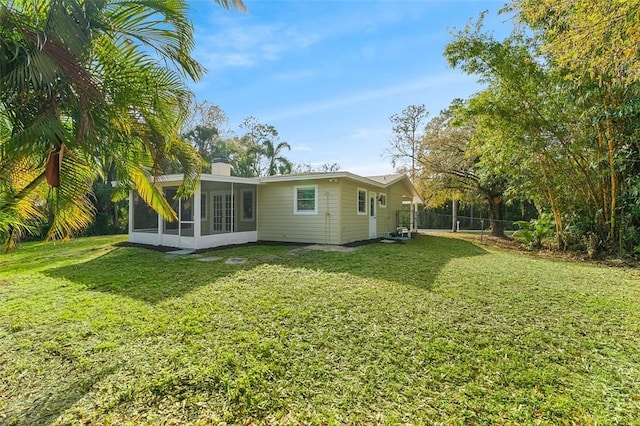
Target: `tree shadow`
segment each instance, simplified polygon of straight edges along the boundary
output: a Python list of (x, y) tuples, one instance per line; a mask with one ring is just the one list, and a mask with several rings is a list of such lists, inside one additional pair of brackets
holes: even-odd
[(191, 255), (171, 255), (152, 250), (128, 247), (119, 247), (106, 254), (82, 263), (47, 270), (45, 275), (70, 281), (83, 285), (89, 290), (115, 294), (154, 304), (170, 298), (179, 297), (199, 287), (210, 283), (222, 277), (231, 275), (239, 270), (237, 266), (224, 264), (224, 260), (215, 262), (199, 262)]
[[(474, 243), (463, 240), (432, 236), (418, 236), (405, 243), (386, 244), (378, 242), (361, 247), (351, 252), (332, 252), (309, 250), (304, 248), (292, 250), (290, 246), (261, 245), (199, 254), (200, 259), (209, 255), (223, 257), (219, 261), (201, 262), (192, 255), (170, 255), (146, 249), (119, 247), (101, 256), (85, 262), (48, 270), (46, 274), (52, 277), (66, 279), (83, 285), (90, 290), (116, 294), (154, 304), (170, 298), (180, 297), (202, 286), (212, 283), (221, 278), (254, 268), (264, 263), (277, 264), (287, 267), (321, 270), (330, 273), (345, 273), (365, 278), (378, 279), (412, 285), (425, 289), (430, 289), (435, 278), (443, 267), (453, 259), (482, 255), (488, 252)], [(248, 263), (241, 265), (227, 265), (224, 260), (238, 255), (249, 258)]]
[(411, 285), (427, 290), (431, 288), (435, 279), (443, 268), (454, 259), (473, 257), (488, 254), (485, 249), (472, 242), (460, 239), (434, 236), (419, 235), (406, 242), (390, 244), (382, 242), (378, 242), (349, 253), (328, 253), (321, 255), (304, 252), (304, 265), (309, 268), (318, 269), (332, 273), (346, 273), (364, 278), (379, 279), (406, 285)]
[(41, 426), (53, 424), (57, 418), (71, 408), (87, 394), (91, 391), (92, 387), (106, 377), (113, 373), (117, 368), (110, 366), (97, 371), (92, 369), (92, 374), (84, 378), (69, 382), (62, 386), (59, 382), (54, 384), (50, 384), (47, 392), (26, 404), (23, 400), (22, 404), (8, 407), (5, 413), (5, 419), (9, 421), (9, 424), (20, 424), (36, 426)]

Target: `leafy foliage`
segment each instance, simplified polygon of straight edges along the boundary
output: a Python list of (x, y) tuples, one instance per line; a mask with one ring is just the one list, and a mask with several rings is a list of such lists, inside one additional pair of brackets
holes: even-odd
[(238, 165), (238, 170), (244, 172), (239, 175), (248, 176), (270, 176), (278, 174), (286, 174), (291, 172), (293, 165), (282, 153), (285, 149), (290, 151), (291, 147), (288, 142), (280, 141), (277, 129), (271, 125), (261, 123), (254, 117), (247, 117), (239, 126), (247, 132), (239, 139), (239, 144), (242, 148), (241, 154), (242, 158)]
[(336, 172), (341, 170), (339, 163), (325, 163), (318, 165), (308, 163), (304, 163), (295, 165), (292, 171), (294, 173), (302, 174), (323, 173), (327, 173)]
[[(166, 219), (175, 219), (175, 213), (153, 183), (153, 176), (161, 173), (170, 158), (178, 162), (185, 178), (178, 196), (184, 196), (193, 190), (201, 169), (201, 160), (197, 152), (178, 135), (192, 95), (185, 85), (184, 78), (199, 79), (204, 70), (191, 56), (193, 45), (192, 27), (186, 16), (186, 3), (181, 0), (163, 0), (148, 2), (134, 0), (93, 2), (55, 0), (44, 2), (29, 0), (13, 0), (0, 2), (0, 179), (6, 187), (0, 209), (4, 217), (23, 218), (51, 215), (48, 238), (65, 238), (87, 227), (94, 215), (90, 188), (105, 164), (113, 167), (123, 192), (134, 185), (144, 199)], [(45, 176), (52, 189), (49, 196), (32, 205), (38, 206), (39, 216), (32, 210), (17, 211), (26, 199), (41, 191)], [(29, 230), (14, 220), (11, 229), (3, 222), (3, 234), (13, 240), (19, 236), (14, 229)], [(30, 178), (29, 182), (16, 182), (9, 178), (15, 174)], [(241, 1), (220, 1), (221, 5), (242, 7)]]
[(537, 219), (533, 219), (529, 221), (518, 221), (514, 222), (520, 229), (515, 232), (514, 233), (512, 238), (523, 241), (527, 248), (531, 250), (536, 250), (543, 247), (543, 240), (552, 235), (554, 226), (551, 215), (547, 213), (542, 213)]
[(482, 31), (482, 18), (455, 34), (445, 53), (451, 65), (477, 76), (488, 87), (468, 100), (468, 111), (476, 123), (476, 144), (480, 169), (493, 174), (497, 172), (508, 176), (512, 192), (517, 196), (534, 201), (539, 211), (548, 210), (553, 214), (559, 246), (578, 248), (597, 255), (604, 252), (630, 254), (638, 244), (638, 235), (633, 231), (640, 223), (633, 213), (637, 200), (633, 195), (634, 179), (639, 171), (638, 109), (636, 105), (640, 95), (636, 69), (638, 65), (636, 32), (640, 24), (637, 5), (632, 2), (607, 2), (533, 1), (512, 1), (505, 10), (515, 14), (520, 24), (509, 37), (499, 41)]
[[(494, 236), (504, 237), (503, 212), (503, 198), (508, 186), (508, 175), (500, 170), (482, 167), (480, 151), (474, 140), (478, 138), (478, 130), (475, 118), (466, 112), (468, 106), (460, 99), (453, 101), (451, 105), (429, 121), (424, 128), (416, 129), (420, 124), (417, 120), (427, 113), (423, 109), (414, 106), (406, 109), (401, 124), (395, 127), (393, 131), (401, 133), (396, 138), (394, 149), (399, 158), (410, 160), (415, 172), (414, 180), (429, 204), (436, 206), (453, 197), (457, 199), (475, 200), (488, 206), (491, 230)], [(407, 143), (419, 134), (419, 139), (414, 142)]]

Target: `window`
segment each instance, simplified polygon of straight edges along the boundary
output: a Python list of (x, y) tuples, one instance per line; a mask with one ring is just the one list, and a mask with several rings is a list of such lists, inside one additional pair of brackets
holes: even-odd
[(381, 208), (386, 208), (387, 206), (387, 198), (386, 194), (381, 193), (378, 198), (379, 202)]
[(164, 220), (163, 234), (186, 236), (193, 237), (194, 235), (194, 215), (193, 208), (194, 200), (193, 196), (188, 198), (180, 199), (176, 199), (177, 190), (177, 186), (163, 188), (165, 197), (178, 216), (178, 221), (170, 222)]
[[(163, 189), (165, 197), (171, 207), (176, 213), (178, 216), (180, 213), (180, 200), (175, 198), (177, 191), (177, 187), (165, 187)], [(170, 222), (166, 220), (163, 220), (164, 225), (163, 230), (163, 234), (179, 235), (179, 221)]]
[(142, 200), (136, 191), (133, 191), (133, 232), (158, 233), (158, 214)]
[(367, 194), (366, 190), (362, 189), (358, 189), (357, 192), (357, 213), (360, 214), (366, 214), (367, 212), (367, 205), (366, 194)]
[(242, 189), (241, 192), (241, 221), (255, 221), (254, 210), (254, 191), (251, 189)]
[(317, 186), (294, 186), (294, 214), (317, 214)]

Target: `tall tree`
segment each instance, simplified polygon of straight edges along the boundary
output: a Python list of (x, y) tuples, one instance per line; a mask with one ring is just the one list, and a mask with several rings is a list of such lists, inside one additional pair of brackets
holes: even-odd
[(293, 165), (287, 158), (282, 155), (282, 151), (285, 149), (290, 150), (291, 148), (289, 144), (283, 141), (275, 144), (270, 140), (266, 140), (262, 142), (261, 153), (265, 157), (267, 162), (266, 173), (267, 176), (272, 176), (278, 174), (286, 174), (291, 172)]
[(640, 238), (635, 230), (640, 223), (640, 198), (629, 194), (640, 192), (640, 182), (634, 177), (640, 170), (640, 140), (637, 136), (637, 120), (640, 115), (640, 63), (638, 55), (640, 48), (640, 4), (636, 1), (609, 1), (587, 0), (576, 3), (568, 0), (545, 1), (517, 0), (512, 3), (512, 9), (523, 23), (530, 26), (541, 42), (540, 51), (544, 53), (558, 73), (573, 84), (573, 88), (578, 95), (575, 100), (583, 109), (584, 116), (591, 120), (593, 138), (599, 165), (606, 165), (606, 181), (599, 182), (598, 187), (605, 195), (599, 206), (606, 228), (606, 236), (601, 224), (597, 224), (597, 239), (609, 246), (620, 248), (628, 244), (624, 241), (636, 233), (635, 242), (640, 249)]
[(509, 180), (506, 174), (494, 169), (487, 169), (482, 166), (480, 153), (477, 147), (477, 134), (475, 120), (468, 116), (463, 119), (465, 106), (461, 100), (454, 100), (451, 106), (430, 120), (426, 126), (424, 136), (420, 144), (416, 159), (420, 167), (419, 187), (428, 198), (443, 200), (450, 199), (453, 193), (456, 198), (469, 199), (480, 199), (485, 201), (488, 207), (491, 232), (493, 236), (504, 237), (504, 195), (508, 187)]
[(429, 114), (424, 105), (410, 105), (403, 110), (400, 114), (395, 114), (390, 117), (393, 127), (392, 129), (393, 133), (391, 143), (387, 150), (387, 154), (390, 158), (394, 167), (401, 166), (409, 169), (411, 180), (415, 181), (417, 170), (415, 161), (421, 140), (424, 135), (424, 124)]
[[(85, 227), (92, 220), (91, 186), (96, 176), (98, 159), (108, 156), (115, 166), (123, 195), (129, 186), (135, 186), (142, 198), (165, 218), (175, 219), (176, 215), (153, 182), (153, 175), (161, 173), (165, 158), (177, 158), (186, 176), (179, 194), (183, 196), (193, 189), (200, 171), (200, 161), (196, 151), (180, 138), (178, 133), (185, 118), (191, 95), (184, 82), (184, 78), (199, 79), (204, 69), (190, 56), (193, 46), (192, 27), (186, 16), (186, 3), (182, 0), (161, 0), (150, 2), (135, 0), (115, 1), (54, 0), (43, 2), (32, 0), (1, 0), (0, 5), (0, 124), (4, 129), (0, 134), (0, 180), (11, 186), (8, 192), (13, 195), (0, 201), (0, 212), (9, 211), (47, 182), (52, 188), (46, 205), (52, 218), (47, 238), (65, 238)], [(12, 184), (10, 178), (20, 169), (27, 170), (28, 182)], [(218, 0), (219, 4), (242, 6), (240, 1)]]
[[(561, 246), (587, 243), (591, 252), (619, 249), (640, 244), (639, 236), (633, 230), (640, 222), (640, 202), (634, 192), (639, 182), (633, 177), (638, 171), (638, 150), (639, 85), (627, 75), (638, 64), (629, 64), (627, 54), (617, 63), (622, 71), (616, 75), (602, 59), (615, 50), (609, 39), (604, 40), (603, 50), (583, 51), (582, 44), (570, 52), (566, 39), (576, 40), (586, 35), (585, 22), (592, 24), (595, 37), (626, 34), (630, 37), (637, 26), (626, 18), (612, 19), (620, 15), (619, 2), (539, 2), (513, 2), (514, 8), (524, 22), (530, 22), (534, 33), (518, 30), (501, 42), (482, 32), (482, 20), (455, 34), (445, 53), (451, 64), (479, 77), (488, 87), (469, 101), (469, 109), (476, 119), (477, 133), (482, 136), (481, 163), (484, 168), (508, 171), (520, 191), (542, 208), (549, 208), (553, 213)], [(612, 16), (611, 29), (602, 31), (603, 23), (596, 16)], [(576, 32), (570, 23), (583, 18), (587, 20), (575, 26), (583, 30)], [(629, 40), (622, 39), (621, 45), (629, 44)], [(588, 17), (582, 13), (589, 9)]]

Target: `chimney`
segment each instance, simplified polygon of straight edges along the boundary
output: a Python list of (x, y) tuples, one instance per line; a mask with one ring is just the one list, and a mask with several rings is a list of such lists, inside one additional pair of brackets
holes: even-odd
[(212, 163), (211, 168), (211, 174), (215, 175), (224, 176), (231, 176), (231, 171), (230, 165), (227, 158), (215, 158)]

